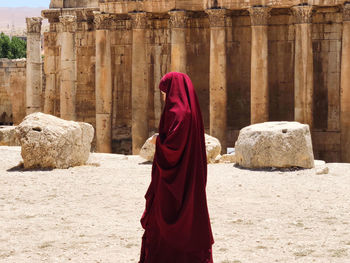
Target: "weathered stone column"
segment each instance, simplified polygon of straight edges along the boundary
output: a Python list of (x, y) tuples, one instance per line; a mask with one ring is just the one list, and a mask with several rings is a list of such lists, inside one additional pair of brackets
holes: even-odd
[(76, 16), (69, 15), (65, 15), (60, 17), (61, 26), (62, 32), (60, 33), (61, 43), (61, 71), (60, 104), (60, 112), (61, 118), (68, 120), (76, 120), (76, 89), (77, 83), (76, 60), (76, 49), (75, 40), (76, 20)]
[(147, 16), (146, 12), (137, 12), (133, 13), (129, 13), (132, 19), (133, 36), (132, 47), (132, 150), (134, 155), (139, 153), (142, 146), (149, 136), (148, 103), (148, 73), (146, 37), (147, 20)]
[[(45, 96), (44, 103), (44, 113), (54, 115), (55, 111), (55, 106), (56, 84), (56, 58), (54, 52), (54, 48), (45, 46), (44, 49), (45, 49), (44, 66), (44, 71), (46, 80), (46, 84), (44, 98)], [(51, 32), (44, 33), (45, 37), (45, 43), (51, 42), (50, 41), (50, 40), (55, 33)]]
[(266, 7), (253, 7), (249, 9), (251, 20), (251, 30), (252, 34), (251, 45), (251, 124), (265, 122), (269, 120), (269, 99), (268, 76), (268, 37), (267, 33), (268, 27), (268, 19), (270, 15), (270, 8)]
[(162, 62), (163, 64), (162, 57), (162, 46), (158, 45), (154, 47), (154, 90), (153, 94), (154, 100), (154, 107), (155, 125), (157, 128), (159, 124), (162, 112), (162, 105), (161, 92), (159, 89), (159, 83), (162, 77)]
[(186, 45), (186, 30), (187, 18), (186, 11), (182, 10), (178, 10), (169, 12), (170, 17), (171, 35), (171, 71), (186, 73), (187, 58)]
[(26, 18), (27, 28), (27, 54), (26, 77), (26, 113), (27, 115), (32, 113), (41, 111), (42, 109), (41, 101), (42, 97), (42, 70), (41, 47), (41, 33), (42, 17), (33, 17), (31, 18)]
[(96, 26), (96, 65), (95, 69), (96, 89), (96, 146), (98, 152), (111, 153), (112, 151), (111, 145), (112, 141), (112, 88), (111, 53), (110, 32), (108, 29), (109, 25), (113, 22), (113, 18), (107, 14), (95, 13), (94, 21)]
[(341, 106), (340, 104), (341, 111), (340, 115), (341, 125), (341, 143), (340, 141), (341, 149), (341, 158), (342, 162), (350, 163), (350, 4), (345, 4), (343, 11), (343, 22), (342, 45), (341, 72), (341, 95), (340, 93), (341, 101)]
[(312, 17), (313, 7), (311, 6), (306, 5), (302, 6), (295, 6), (291, 8), (295, 17), (295, 74), (294, 78), (295, 100), (295, 120), (301, 123), (308, 124), (312, 131), (313, 123), (313, 61), (312, 38)]
[(207, 12), (209, 16), (210, 26), (210, 77), (210, 135), (218, 138), (222, 146), (222, 153), (226, 153), (227, 145), (227, 95), (226, 68), (227, 64), (226, 59), (226, 30), (225, 25), (226, 9), (208, 9)]
[(44, 108), (44, 113), (48, 114), (55, 115), (57, 110), (56, 106), (57, 96), (57, 87), (60, 85), (57, 85), (58, 61), (60, 59), (58, 56), (59, 37), (59, 31), (60, 27), (59, 16), (60, 10), (57, 9), (54, 13), (50, 10), (45, 10), (42, 14), (44, 18), (47, 18), (50, 25), (50, 31), (44, 33), (44, 67), (45, 81)]

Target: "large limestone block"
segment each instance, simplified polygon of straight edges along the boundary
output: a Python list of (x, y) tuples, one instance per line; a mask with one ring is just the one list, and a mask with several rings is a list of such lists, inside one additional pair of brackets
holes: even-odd
[[(142, 147), (139, 154), (140, 156), (148, 161), (153, 162), (153, 160), (155, 152), (155, 144), (151, 143), (152, 138), (153, 136), (146, 140), (146, 141)], [(158, 135), (157, 133), (156, 135)]]
[(301, 124), (297, 122), (266, 122), (245, 127), (241, 130), (235, 146), (236, 154), (236, 160), (239, 165), (248, 168), (279, 167), (291, 167), (314, 168), (314, 158), (311, 137), (308, 125)]
[(17, 127), (13, 126), (0, 126), (0, 146), (19, 146), (19, 142), (16, 137), (15, 128)]
[[(216, 157), (220, 154), (221, 150), (221, 145), (218, 139), (215, 138), (206, 134), (205, 135), (206, 151), (207, 155), (207, 159), (208, 163), (215, 163), (215, 161)], [(140, 152), (140, 156), (148, 161), (153, 161), (155, 151), (155, 147), (156, 146), (151, 143), (151, 138), (147, 139)]]
[(20, 142), (21, 148), (21, 153), (24, 163), (24, 168), (68, 168), (85, 164), (88, 159), (90, 154), (91, 144), (94, 134), (94, 128), (89, 124), (63, 120), (56, 117), (38, 112), (28, 115), (16, 129), (16, 135)]
[(216, 158), (221, 152), (221, 145), (220, 141), (216, 138), (209, 135), (205, 134), (205, 141), (206, 147), (207, 159), (208, 163), (214, 163), (216, 162)]

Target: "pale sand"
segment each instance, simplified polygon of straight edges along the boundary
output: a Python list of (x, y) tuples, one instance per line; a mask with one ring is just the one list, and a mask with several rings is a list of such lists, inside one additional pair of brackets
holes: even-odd
[[(91, 165), (64, 170), (44, 171), (6, 171), (18, 164), (21, 159), (18, 147), (0, 147), (0, 262), (138, 262), (142, 231), (139, 220), (144, 208), (144, 195), (150, 181), (151, 164), (139, 164), (144, 161), (138, 157), (127, 157), (119, 155), (93, 154), (90, 161)], [(213, 231), (216, 242), (213, 249), (215, 263), (296, 262), (350, 262), (350, 164), (329, 164), (330, 175), (315, 175), (315, 170), (303, 170), (288, 172), (249, 171), (236, 168), (231, 164), (209, 165), (207, 193)]]

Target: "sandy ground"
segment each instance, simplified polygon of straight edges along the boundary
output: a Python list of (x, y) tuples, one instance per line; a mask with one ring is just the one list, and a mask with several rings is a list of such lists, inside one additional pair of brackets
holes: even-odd
[[(139, 220), (144, 207), (144, 195), (150, 181), (151, 165), (142, 164), (143, 160), (135, 156), (92, 154), (88, 165), (65, 170), (43, 171), (22, 171), (15, 167), (21, 160), (19, 147), (0, 147), (0, 262), (115, 262), (122, 263), (138, 261), (142, 231)], [(216, 243), (213, 248), (215, 263), (296, 262), (350, 262), (350, 164), (328, 164), (331, 172), (327, 175), (316, 175), (314, 170), (303, 170), (286, 172), (276, 171), (253, 171), (236, 168), (231, 164), (209, 165), (207, 192), (213, 231)]]

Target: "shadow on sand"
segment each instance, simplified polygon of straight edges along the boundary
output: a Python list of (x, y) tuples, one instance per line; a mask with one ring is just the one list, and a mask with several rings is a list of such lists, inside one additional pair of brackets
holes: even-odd
[(278, 168), (274, 167), (256, 168), (250, 168), (242, 167), (236, 163), (235, 162), (234, 167), (242, 170), (257, 171), (276, 172), (290, 172), (297, 171), (306, 170), (308, 169), (300, 167), (296, 167)]
[(28, 169), (24, 168), (24, 166), (23, 162), (22, 162), (17, 165), (11, 168), (7, 169), (7, 172), (25, 172), (42, 171), (51, 171), (55, 169), (51, 168), (32, 168)]

